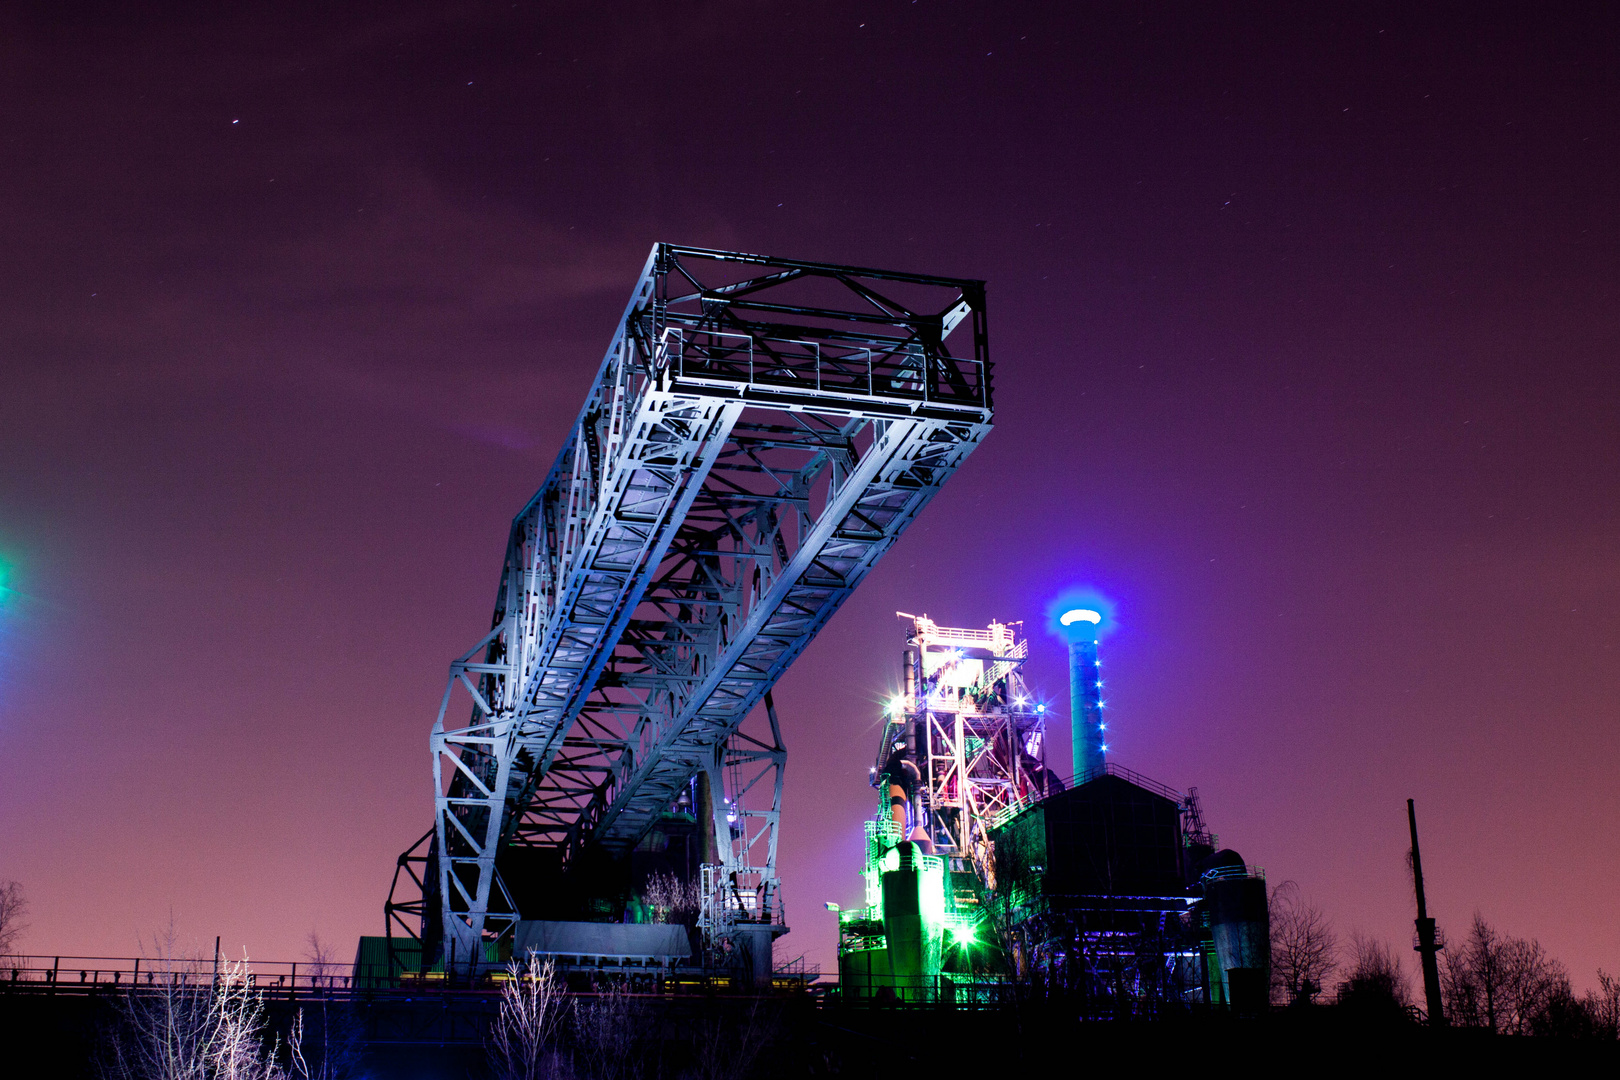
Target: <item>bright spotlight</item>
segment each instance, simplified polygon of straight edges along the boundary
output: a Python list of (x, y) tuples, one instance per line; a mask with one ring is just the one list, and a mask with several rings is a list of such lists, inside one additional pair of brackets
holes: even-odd
[(1095, 625), (1100, 624), (1102, 617), (1100, 613), (1094, 610), (1077, 608), (1065, 612), (1060, 618), (1060, 624), (1066, 627), (1079, 622), (1087, 622)]

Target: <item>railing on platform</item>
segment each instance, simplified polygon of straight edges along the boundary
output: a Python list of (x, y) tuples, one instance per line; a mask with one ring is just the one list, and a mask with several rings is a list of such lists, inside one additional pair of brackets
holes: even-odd
[[(221, 974), (237, 965), (222, 958), (217, 968), (212, 960), (62, 956), (0, 956), (0, 993), (101, 994), (181, 986), (199, 991), (212, 987)], [(377, 994), (465, 993), (486, 994), (498, 991), (511, 977), (503, 966), (485, 970), (472, 980), (447, 974), (443, 970), (388, 972), (385, 966), (330, 963), (253, 961), (246, 964), (247, 986), (271, 999), (359, 997)], [(735, 993), (735, 975), (729, 972), (638, 962), (636, 958), (567, 956), (553, 968), (575, 994), (588, 994), (604, 980), (639, 994), (663, 996), (691, 993)], [(773, 987), (780, 991), (804, 988), (820, 976), (800, 959), (773, 972)]]
[(934, 354), (913, 343), (894, 342), (887, 347), (871, 348), (857, 344), (754, 336), (742, 333), (674, 327), (665, 330), (658, 363), (682, 382), (769, 387), (953, 405), (987, 406), (989, 400), (985, 361)]
[(911, 1008), (993, 1008), (1009, 1002), (1024, 991), (1011, 980), (1001, 976), (945, 973), (933, 976), (902, 976), (855, 973), (819, 981), (811, 988), (822, 1001), (852, 1007)]
[[(122, 958), (87, 956), (13, 956), (0, 957), (0, 993), (10, 989), (80, 992), (178, 985), (193, 987), (211, 986), (227, 967), (236, 963), (223, 957), (218, 961), (207, 959)], [(273, 993), (279, 991), (306, 993), (353, 989), (354, 985), (354, 964), (298, 962), (250, 962), (246, 976), (252, 989)]]
[(1091, 770), (1077, 776), (1060, 778), (1068, 788), (1076, 787), (1106, 775), (1113, 776), (1126, 780), (1135, 785), (1178, 803), (1183, 801), (1182, 792), (1113, 762), (1106, 762), (1102, 768)]

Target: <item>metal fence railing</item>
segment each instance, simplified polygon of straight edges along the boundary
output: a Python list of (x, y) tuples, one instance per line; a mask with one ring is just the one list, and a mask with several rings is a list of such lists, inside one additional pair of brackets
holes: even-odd
[[(108, 994), (182, 987), (206, 992), (222, 977), (237, 977), (238, 965), (222, 958), (217, 968), (212, 960), (62, 956), (0, 956), (0, 994)], [(441, 969), (424, 971), (372, 964), (296, 962), (248, 962), (240, 968), (249, 988), (271, 1000), (432, 993), (495, 993), (511, 979), (505, 964), (493, 964), (470, 976)], [(633, 963), (630, 958), (558, 957), (554, 971), (569, 985), (569, 993), (591, 993), (605, 985), (622, 985), (634, 993), (658, 995), (736, 992), (737, 975), (725, 969), (708, 969), (678, 965)], [(803, 989), (821, 976), (801, 959), (773, 970), (772, 983), (776, 990)]]
[(767, 337), (723, 331), (695, 331), (673, 326), (665, 331), (661, 349), (661, 365), (683, 382), (712, 382), (943, 404), (988, 406), (987, 363), (978, 360), (931, 353), (914, 344), (897, 342), (885, 347)]
[(1113, 762), (1106, 762), (1102, 768), (1092, 770), (1073, 777), (1060, 777), (1067, 788), (1072, 788), (1106, 775), (1124, 779), (1137, 786), (1178, 803), (1183, 801), (1182, 793), (1173, 788)]
[[(37, 990), (77, 992), (179, 985), (191, 987), (210, 987), (233, 962), (228, 960), (128, 958), (84, 956), (35, 956), (16, 955), (0, 957), (0, 990)], [(299, 962), (248, 963), (245, 974), (250, 986), (259, 991), (296, 993), (347, 990), (354, 984), (354, 964)]]

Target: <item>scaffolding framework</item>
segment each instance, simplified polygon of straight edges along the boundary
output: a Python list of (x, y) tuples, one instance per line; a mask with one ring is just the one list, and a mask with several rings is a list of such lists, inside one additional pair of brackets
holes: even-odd
[(700, 869), (698, 926), (710, 948), (726, 949), (736, 942), (738, 926), (769, 926), (773, 936), (787, 931), (775, 871), (786, 754), (773, 701), (767, 693), (766, 701), (772, 739), (769, 744), (738, 730), (727, 742), (717, 760), (719, 768), (711, 772), (711, 790), (727, 793), (714, 810), (720, 862), (703, 864)]
[(880, 792), (878, 815), (866, 823), (865, 903), (840, 915), (839, 962), (843, 999), (853, 1004), (910, 1003), (993, 999), (1002, 986), (997, 936), (983, 904), (993, 887), (996, 862), (991, 829), (1041, 796), (1053, 780), (1044, 765), (1045, 715), (1020, 676), (1029, 649), (1018, 633), (1021, 624), (992, 622), (986, 630), (942, 627), (928, 617), (896, 613), (910, 622), (903, 662), (904, 690), (889, 703), (871, 779)]
[[(521, 918), (496, 863), (508, 847), (553, 848), (564, 871), (590, 846), (616, 856), (629, 852), (699, 769), (722, 773), (726, 803), (743, 817), (742, 839), (720, 844), (719, 881), (757, 880), (758, 907), (772, 906), (783, 750), (772, 711), (773, 745), (738, 737), (738, 728), (866, 574), (991, 428), (992, 409), (983, 284), (975, 281), (914, 275), (655, 244), (580, 414), (548, 477), (513, 521), (490, 630), (455, 661), (431, 737), (436, 816), (423, 876), (423, 954), (480, 957)], [(749, 800), (746, 773), (754, 765), (774, 774), (775, 801), (768, 812)]]
[(1022, 624), (992, 622), (987, 629), (941, 627), (926, 616), (901, 615), (913, 622), (906, 641), (906, 691), (891, 704), (873, 775), (884, 772), (886, 762), (899, 746), (916, 762), (922, 780), (908, 820), (911, 831), (921, 827), (933, 851), (964, 862), (984, 881), (993, 882), (994, 860), (988, 844), (988, 831), (1044, 794), (1052, 780), (1044, 766), (1045, 712), (1027, 689), (1020, 671), (1028, 656), (1028, 643), (1018, 635)]

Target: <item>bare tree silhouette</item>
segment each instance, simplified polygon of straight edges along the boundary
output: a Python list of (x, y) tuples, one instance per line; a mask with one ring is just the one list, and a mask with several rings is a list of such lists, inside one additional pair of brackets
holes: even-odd
[(352, 1003), (344, 997), (334, 1000), (333, 992), (339, 989), (341, 965), (333, 948), (321, 939), (317, 931), (311, 930), (306, 940), (304, 966), (316, 995), (312, 1005), (298, 1010), (289, 1039), (289, 1054), (294, 1073), (306, 1080), (341, 1080), (360, 1075), (363, 1063), (362, 1025)]
[(1443, 980), (1448, 1016), (1453, 1024), (1512, 1034), (1529, 1034), (1550, 1006), (1572, 996), (1567, 973), (1561, 964), (1547, 956), (1538, 942), (1504, 935), (1476, 913), (1467, 935), (1460, 941), (1453, 941), (1444, 955)]
[(1338, 967), (1338, 937), (1330, 922), (1318, 907), (1304, 897), (1297, 883), (1290, 880), (1278, 884), (1270, 893), (1270, 942), (1273, 978), (1273, 997), (1287, 1003), (1308, 1003), (1323, 987), (1326, 980)]
[(0, 882), (0, 956), (9, 954), (29, 924), (23, 921), (29, 906), (21, 884), (15, 881)]
[(173, 925), (155, 943), (155, 955), (147, 960), (146, 981), (126, 991), (120, 1001), (121, 1024), (112, 1035), (102, 1070), (111, 1080), (286, 1080), (287, 1076), (275, 1060), (279, 1044), (265, 1045), (262, 996), (255, 990), (247, 960), (211, 964), (194, 955), (180, 954)]
[(493, 1071), (498, 1080), (536, 1080), (565, 1077), (569, 1072), (557, 1046), (557, 1038), (570, 1010), (570, 1003), (549, 959), (543, 962), (531, 952), (524, 966), (513, 961), (507, 965), (508, 981), (503, 985), (499, 1013), (492, 1030), (488, 1050)]
[(1351, 966), (1338, 991), (1339, 1003), (1362, 1012), (1404, 1016), (1411, 1005), (1411, 991), (1397, 954), (1384, 942), (1354, 930), (1351, 936)]

